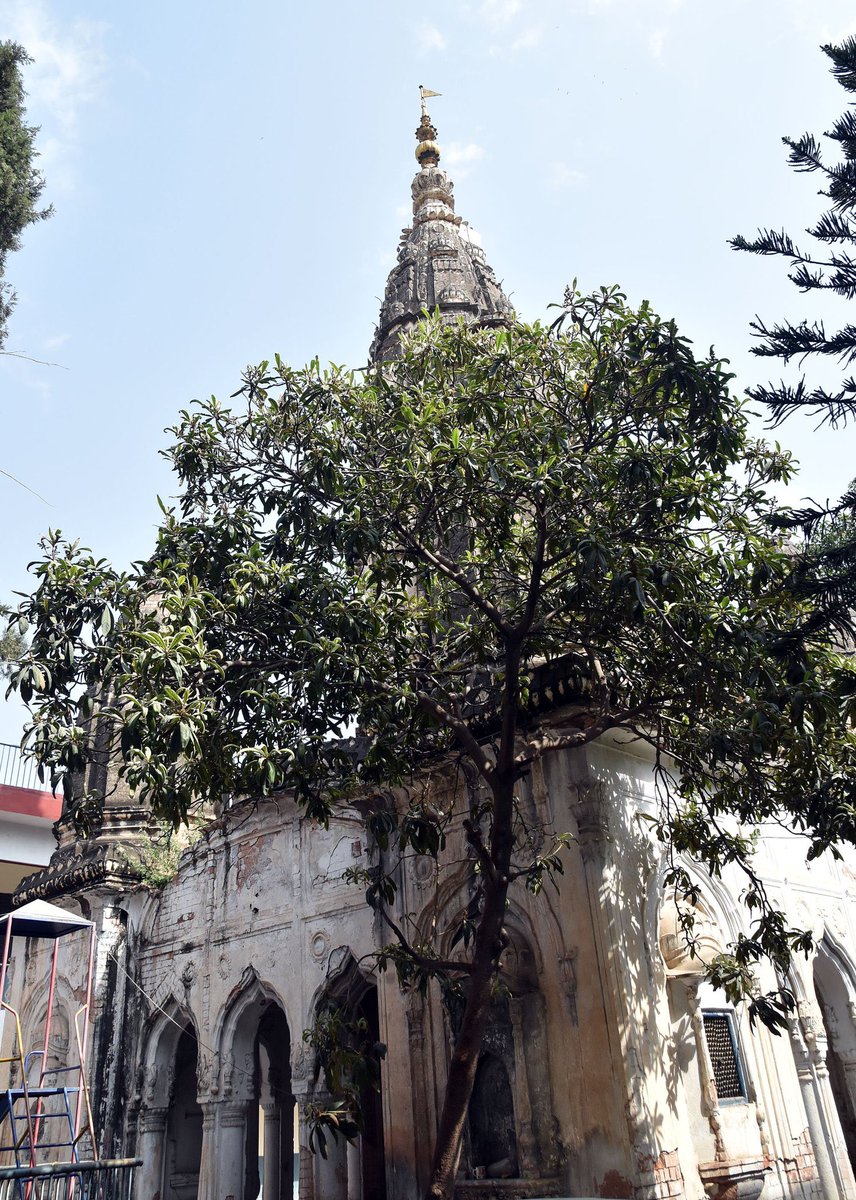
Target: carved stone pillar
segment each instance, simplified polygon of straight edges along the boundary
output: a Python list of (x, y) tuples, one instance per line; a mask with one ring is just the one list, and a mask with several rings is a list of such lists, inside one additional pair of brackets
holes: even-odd
[(245, 1184), (246, 1123), (251, 1101), (246, 1099), (230, 1099), (217, 1104), (217, 1122), (214, 1134), (216, 1141), (216, 1174), (213, 1191), (213, 1200), (242, 1200)]
[(354, 1143), (348, 1143), (346, 1152), (347, 1174), (347, 1200), (363, 1200), (362, 1158), (360, 1142), (358, 1138)]
[(538, 991), (522, 997), (523, 1029), (524, 1068), (527, 1078), (536, 1171), (537, 1175), (552, 1177), (559, 1172), (559, 1147), (549, 1068), (549, 1055), (546, 1032), (546, 1005), (543, 993)]
[(856, 1049), (844, 1050), (838, 1049), (837, 1054), (843, 1068), (845, 1085), (854, 1112), (856, 1112)]
[(92, 916), (97, 926), (93, 979), (93, 1008), (90, 1014), (89, 1047), (89, 1068), (93, 1111), (101, 1113), (98, 1123), (99, 1152), (106, 1157), (120, 1155), (124, 1141), (122, 1111), (130, 1093), (129, 1081), (119, 1066), (122, 1057), (114, 1052), (114, 1047), (123, 1043), (126, 1011), (127, 915), (120, 905), (114, 903), (112, 894), (106, 890), (93, 901)]
[(526, 1178), (536, 1177), (539, 1173), (533, 1124), (527, 1064), (527, 1055), (526, 1032), (524, 1028), (523, 1000), (519, 997), (511, 997), (509, 1001), (509, 1011), (511, 1019), (513, 1034), (515, 1077), (516, 1086), (514, 1094), (518, 1157), (520, 1174)]
[(584, 780), (577, 784), (578, 798), (573, 810), (577, 825), (577, 838), (582, 857), (587, 867), (592, 863), (602, 862), (609, 839), (608, 818), (602, 784), (595, 780)]
[(687, 1004), (691, 1019), (696, 1045), (701, 1089), (702, 1107), (715, 1141), (715, 1158), (720, 1161), (726, 1157), (726, 1151), (723, 1140), (721, 1114), (713, 1067), (709, 1052), (702, 1011), (699, 1002), (698, 987), (699, 983), (698, 978), (686, 983)]
[(301, 1055), (297, 1062), (299, 1076), (295, 1077), (295, 1063), (292, 1064), (292, 1086), (298, 1121), (299, 1178), (298, 1185), (299, 1200), (316, 1200), (314, 1157), (308, 1146), (309, 1130), (304, 1113), (309, 1097), (309, 1092), (305, 1068), (305, 1055)]
[(844, 1200), (856, 1200), (856, 1186), (844, 1139), (837, 1107), (831, 1088), (827, 1063), (827, 1042), (821, 1012), (802, 1002), (798, 1007), (814, 1080), (818, 1111), (824, 1134), (824, 1140), (838, 1189), (837, 1194)]
[(319, 1154), (314, 1155), (315, 1181), (315, 1194), (318, 1200), (347, 1200), (348, 1182), (347, 1143), (341, 1138), (334, 1142), (331, 1138), (328, 1142), (326, 1159)]
[(271, 1098), (261, 1103), (264, 1116), (263, 1139), (264, 1152), (263, 1165), (262, 1194), (263, 1200), (280, 1200), (281, 1190), (281, 1115), (279, 1102)]
[[(315, 1195), (318, 1200), (348, 1200), (348, 1177), (347, 1144), (343, 1137), (336, 1140), (328, 1135), (327, 1144), (327, 1156), (325, 1160), (319, 1153), (314, 1156), (314, 1173)], [(323, 1105), (330, 1102), (330, 1098), (316, 1093), (315, 1102)]]
[(168, 1107), (145, 1107), (140, 1109), (138, 1125), (137, 1156), (142, 1159), (142, 1164), (138, 1170), (135, 1183), (137, 1200), (156, 1200), (163, 1192), (164, 1155)]
[(607, 1022), (614, 1030), (624, 1070), (624, 1109), (631, 1146), (639, 1163), (645, 1158), (655, 1160), (660, 1152), (658, 1131), (648, 1117), (649, 1109), (644, 1096), (645, 1075), (633, 1033), (633, 1022), (629, 1001), (634, 989), (627, 977), (620, 954), (616, 953), (615, 933), (622, 929), (621, 916), (615, 895), (616, 871), (609, 852), (611, 843), (606, 791), (601, 781), (588, 777), (575, 782), (577, 798), (571, 810), (577, 825), (577, 839), (584, 869), (584, 877), (600, 984), (605, 1004)]
[(202, 1110), (202, 1139), (200, 1159), (200, 1167), (197, 1200), (217, 1200), (217, 1193), (215, 1183), (217, 1176), (216, 1154), (217, 1150), (216, 1128), (218, 1104), (212, 1102), (206, 1097), (200, 1097), (198, 1101)]
[(406, 1014), (410, 1063), (411, 1091), (413, 1110), (413, 1128), (416, 1134), (416, 1143), (414, 1147), (416, 1176), (421, 1188), (427, 1185), (431, 1165), (430, 1152), (435, 1136), (431, 1124), (435, 1119), (435, 1106), (429, 1102), (429, 1080), (428, 1075), (430, 1056), (425, 1054), (425, 1028), (427, 1017), (425, 998), (419, 992), (410, 992), (406, 999)]
[(579, 1025), (577, 1002), (577, 992), (576, 965), (577, 950), (573, 949), (563, 958), (559, 959), (559, 965), (563, 987), (564, 996), (571, 1025), (576, 1029)]
[(294, 1098), (294, 1106), (298, 1116), (298, 1150), (300, 1161), (298, 1168), (298, 1195), (301, 1200), (316, 1200), (315, 1177), (315, 1156), (309, 1148), (309, 1125), (306, 1121), (305, 1111), (311, 1097), (311, 1092), (306, 1067), (306, 1056), (302, 1045), (298, 1056), (292, 1063), (292, 1090)]
[(810, 1052), (803, 1035), (802, 1021), (792, 1020), (788, 1022), (800, 1089), (803, 1100), (808, 1128), (816, 1163), (823, 1200), (838, 1200), (839, 1196), (835, 1174), (828, 1151), (826, 1134), (817, 1101), (815, 1077)]

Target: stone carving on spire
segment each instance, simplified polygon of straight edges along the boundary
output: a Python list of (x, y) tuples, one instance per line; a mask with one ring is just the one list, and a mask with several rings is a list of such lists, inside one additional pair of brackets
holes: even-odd
[(441, 155), (435, 128), (423, 104), (422, 118), (416, 133), (416, 156), (419, 167), (412, 184), (413, 224), (401, 232), (396, 264), (390, 272), (370, 353), (371, 361), (380, 362), (397, 356), (400, 335), (415, 325), (425, 310), (432, 312), (438, 307), (445, 321), (463, 320), (486, 325), (503, 324), (513, 316), (513, 310), (468, 225), (455, 212), (454, 185), (439, 164)]

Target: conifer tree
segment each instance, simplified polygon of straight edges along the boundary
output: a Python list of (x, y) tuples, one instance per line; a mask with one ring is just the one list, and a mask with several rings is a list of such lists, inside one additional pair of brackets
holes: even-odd
[(20, 235), (27, 226), (50, 215), (51, 207), (39, 209), (38, 204), (45, 182), (33, 165), (37, 154), (34, 145), (37, 128), (27, 125), (25, 119), (24, 96), (21, 68), (31, 60), (22, 46), (10, 41), (0, 42), (0, 348), (4, 343), (7, 331), (7, 322), (15, 302), (15, 292), (4, 277), (7, 254), (20, 248)]
[[(785, 230), (760, 229), (753, 241), (737, 235), (730, 243), (734, 249), (784, 258), (790, 263), (789, 278), (805, 294), (826, 290), (850, 303), (856, 294), (856, 101), (852, 100), (824, 137), (834, 143), (834, 154), (841, 156), (838, 161), (829, 161), (820, 142), (812, 133), (782, 140), (790, 150), (789, 161), (796, 171), (818, 174), (824, 184), (820, 192), (830, 203), (806, 234), (815, 241), (805, 250)], [(772, 382), (749, 389), (750, 396), (768, 407), (774, 427), (794, 413), (807, 412), (836, 427), (856, 417), (856, 380), (851, 369), (856, 361), (856, 324), (846, 321), (837, 330), (829, 331), (822, 319), (785, 320), (771, 325), (759, 317), (750, 325), (759, 342), (751, 349), (756, 355), (801, 363), (813, 355), (839, 362), (847, 373), (837, 387), (808, 384), (803, 374), (795, 383)], [(853, 636), (856, 602), (856, 482), (834, 506), (814, 504), (778, 517), (781, 527), (801, 530), (805, 536), (805, 550), (795, 557), (793, 585), (798, 594), (816, 603), (805, 632), (811, 633), (826, 627), (837, 633)], [(832, 62), (832, 74), (848, 94), (856, 94), (856, 36), (821, 48)]]

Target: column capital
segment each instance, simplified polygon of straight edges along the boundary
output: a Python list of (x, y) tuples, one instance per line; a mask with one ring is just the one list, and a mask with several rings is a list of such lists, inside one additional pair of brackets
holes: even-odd
[(165, 1129), (169, 1110), (166, 1106), (141, 1106), (139, 1112), (139, 1127), (141, 1133), (159, 1132)]
[(218, 1106), (217, 1102), (207, 1095), (201, 1097), (197, 1097), (197, 1101), (202, 1111), (202, 1123), (203, 1131), (213, 1130), (216, 1124)]
[(250, 1100), (229, 1098), (216, 1102), (212, 1105), (215, 1109), (219, 1119), (220, 1128), (230, 1128), (244, 1125), (250, 1105)]
[(295, 1104), (301, 1105), (307, 1102), (313, 1095), (313, 1089), (311, 1083), (307, 1080), (302, 1079), (298, 1080), (292, 1080), (290, 1087)]

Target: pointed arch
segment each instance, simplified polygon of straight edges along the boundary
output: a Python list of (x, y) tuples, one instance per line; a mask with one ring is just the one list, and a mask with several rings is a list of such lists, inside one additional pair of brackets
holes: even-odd
[(436, 883), (433, 893), (426, 901), (416, 920), (416, 925), (421, 940), (427, 944), (439, 932), (439, 938), (448, 940), (448, 929), (443, 927), (443, 921), (448, 922), (450, 916), (466, 909), (468, 898), (466, 894), (467, 886), (472, 877), (471, 867), (465, 863), (456, 870), (451, 871)]
[(822, 937), (816, 947), (815, 963), (820, 960), (822, 969), (834, 970), (838, 979), (846, 992), (847, 1003), (856, 1005), (856, 966), (851, 956), (839, 939), (826, 924)]
[[(818, 1055), (825, 1059), (829, 1087), (841, 1130), (833, 1130), (833, 1143), (843, 1140), (851, 1167), (856, 1168), (856, 1019), (856, 973), (849, 955), (827, 928), (817, 944), (811, 971), (814, 998), (818, 1008), (805, 1004), (804, 1024), (809, 1023), (807, 1032), (814, 1041)], [(819, 1012), (819, 1022), (812, 1023), (813, 1012)]]
[(291, 1033), (284, 1003), (277, 989), (249, 964), (229, 994), (216, 1023), (213, 1041), (221, 1071), (221, 1093), (230, 1110), (229, 1127), (220, 1129), (218, 1153), (226, 1194), (256, 1197), (262, 1190), (265, 1200), (279, 1200), (291, 1186), (294, 1148), (293, 1141), (294, 1099), (291, 1082)]
[(198, 1099), (200, 1059), (197, 1020), (191, 1009), (173, 992), (165, 993), (162, 987), (158, 1006), (150, 1011), (140, 1031), (142, 1046), (138, 1084), (140, 1102), (137, 1149), (144, 1164), (139, 1183), (141, 1195), (161, 1194), (165, 1200), (191, 1200), (198, 1185), (202, 1146), (202, 1114)]
[(313, 993), (309, 1009), (311, 1020), (331, 1001), (349, 1009), (358, 1004), (368, 989), (377, 985), (372, 972), (362, 967), (349, 946), (339, 946), (329, 954), (326, 976)]
[[(26, 1035), (32, 1035), (44, 1017), (47, 1008), (50, 991), (48, 978), (30, 989), (21, 1010), (21, 1025)], [(79, 1007), (79, 1003), (67, 978), (58, 971), (55, 982), (53, 1004), (55, 1010), (62, 1008), (70, 1022)]]
[[(352, 1027), (346, 1035), (371, 1046), (386, 1040), (382, 1033), (377, 981), (371, 973), (363, 968), (349, 947), (341, 946), (332, 952), (328, 961), (327, 976), (313, 998), (311, 1010), (313, 1017), (327, 1009), (338, 1009), (348, 1021), (360, 1022), (359, 1027)], [(342, 1172), (348, 1183), (347, 1193), (383, 1200), (387, 1195), (383, 1082), (383, 1067), (378, 1088), (367, 1086), (362, 1089), (359, 1100), (362, 1124), (359, 1137), (341, 1164)], [(316, 1079), (320, 1074), (320, 1064), (316, 1061), (315, 1067)], [(319, 1180), (323, 1194), (323, 1183)]]
[(150, 1013), (143, 1027), (142, 1090), (144, 1103), (150, 1107), (169, 1107), (174, 1076), (174, 1066), (180, 1041), (188, 1033), (198, 1044), (198, 1031), (196, 1019), (190, 1008), (171, 993), (164, 1003)]
[(254, 967), (249, 965), (229, 994), (214, 1027), (213, 1045), (216, 1049), (223, 1071), (224, 1093), (246, 1098), (252, 1095), (255, 1066), (255, 1043), (260, 1022), (266, 1010), (275, 1004), (282, 1013), (287, 1026), (291, 1028), (286, 1007), (278, 991), (271, 983), (262, 979)]
[[(511, 938), (512, 948), (529, 957), (535, 978), (541, 979), (545, 968), (545, 949), (549, 943), (552, 958), (559, 961), (567, 951), (564, 935), (554, 907), (545, 896), (538, 897), (540, 921), (536, 930), (528, 906), (519, 902), (515, 895), (509, 901), (504, 924)], [(466, 864), (439, 884), (434, 896), (428, 900), (417, 917), (416, 924), (421, 939), (427, 942), (434, 938), (441, 958), (454, 958), (453, 938), (470, 903), (469, 886), (473, 874)]]

